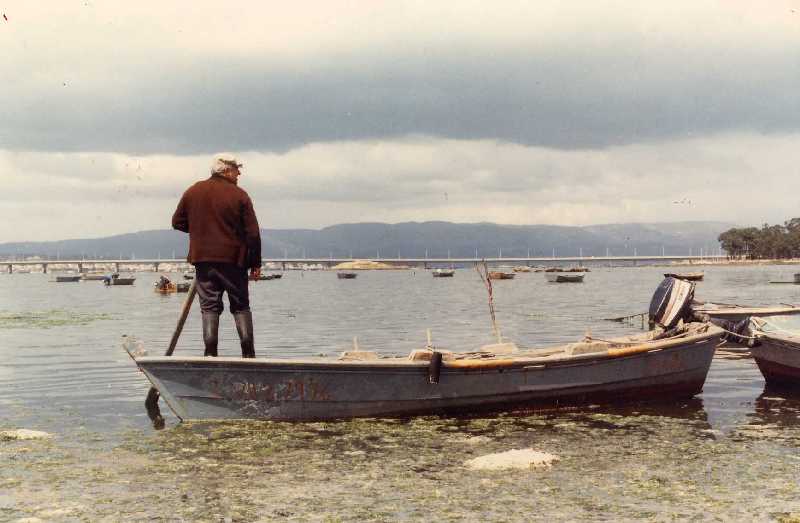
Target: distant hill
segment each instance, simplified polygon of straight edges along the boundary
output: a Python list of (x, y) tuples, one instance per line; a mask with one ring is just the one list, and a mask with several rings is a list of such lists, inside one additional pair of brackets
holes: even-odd
[[(501, 225), (490, 223), (408, 222), (395, 224), (375, 223), (340, 224), (318, 230), (306, 229), (262, 229), (263, 252), (264, 258), (297, 257), (425, 257), (458, 257), (474, 257), (477, 251), (479, 257), (516, 257), (528, 255), (543, 256), (574, 256), (630, 255), (635, 252), (641, 255), (672, 254), (711, 252), (718, 252), (718, 234), (736, 225), (722, 222), (695, 222), (597, 225), (578, 227), (543, 225)], [(79, 239), (45, 242), (21, 242), (0, 244), (0, 257), (39, 256), (51, 258), (169, 258), (186, 256), (189, 236), (173, 230), (153, 230), (93, 239)]]

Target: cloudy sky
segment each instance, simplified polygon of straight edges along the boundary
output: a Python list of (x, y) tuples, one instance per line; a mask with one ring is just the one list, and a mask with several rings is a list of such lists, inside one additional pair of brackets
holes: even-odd
[(167, 227), (178, 197), (190, 183), (206, 177), (213, 152), (234, 151), (246, 163), (240, 185), (251, 193), (262, 227), (321, 227), (341, 222), (432, 220), (526, 224), (587, 224), (642, 221), (721, 220), (744, 224), (783, 221), (800, 213), (800, 0), (761, 2), (718, 1), (624, 2), (349, 1), (289, 2), (139, 2), (91, 0), (0, 1), (0, 242), (87, 237)]

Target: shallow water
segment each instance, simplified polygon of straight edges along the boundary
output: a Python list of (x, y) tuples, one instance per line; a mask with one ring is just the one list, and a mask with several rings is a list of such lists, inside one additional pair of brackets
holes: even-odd
[[(50, 283), (48, 274), (0, 275), (0, 429), (29, 428), (53, 433), (50, 440), (0, 442), (0, 521), (29, 517), (59, 521), (177, 520), (194, 521), (376, 521), (685, 520), (789, 520), (800, 515), (800, 398), (764, 389), (764, 381), (751, 359), (721, 355), (714, 361), (703, 393), (692, 401), (677, 404), (598, 407), (547, 414), (469, 418), (420, 417), (408, 420), (362, 420), (332, 423), (179, 423), (169, 416), (167, 430), (152, 431), (142, 404), (149, 384), (119, 346), (122, 334), (136, 334), (154, 354), (165, 350), (184, 295), (160, 296), (152, 292), (153, 273), (140, 273), (135, 287), (105, 288), (100, 282)], [(431, 328), (436, 346), (468, 351), (492, 340), (485, 291), (474, 270), (459, 270), (453, 279), (434, 279), (425, 271), (363, 272), (354, 280), (339, 280), (325, 272), (287, 272), (282, 279), (251, 284), (258, 354), (282, 356), (334, 353), (350, 346), (356, 334), (363, 349), (402, 354), (425, 345), (425, 328)], [(496, 318), (505, 337), (524, 347), (578, 340), (589, 328), (595, 337), (625, 334), (639, 327), (601, 320), (644, 311), (664, 269), (655, 267), (593, 269), (583, 284), (548, 284), (541, 273), (519, 274), (515, 280), (495, 282)], [(701, 299), (762, 305), (800, 302), (800, 286), (767, 284), (769, 280), (790, 279), (798, 266), (708, 267), (696, 295)], [(561, 457), (550, 470), (496, 472), (468, 471), (462, 463), (480, 455), (528, 446)], [(194, 308), (178, 346), (177, 354), (201, 354), (199, 311)], [(236, 355), (238, 348), (230, 315), (223, 318), (221, 354)]]

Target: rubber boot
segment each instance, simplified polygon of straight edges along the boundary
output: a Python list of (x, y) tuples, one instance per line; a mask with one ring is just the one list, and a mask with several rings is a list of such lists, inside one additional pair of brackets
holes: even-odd
[(234, 313), (234, 318), (237, 331), (240, 338), (242, 353), (242, 358), (255, 358), (254, 344), (253, 329), (252, 314), (250, 310)]
[(218, 346), (218, 342), (219, 314), (211, 312), (202, 312), (202, 322), (203, 338), (205, 346), (204, 356), (209, 356), (216, 357), (218, 354), (217, 350)]

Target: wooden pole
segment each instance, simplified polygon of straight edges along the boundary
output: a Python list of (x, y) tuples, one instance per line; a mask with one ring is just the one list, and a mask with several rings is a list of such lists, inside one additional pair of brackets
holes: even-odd
[(196, 279), (193, 279), (186, 299), (184, 302), (178, 322), (165, 355), (170, 357), (173, 353), (178, 340), (181, 333), (197, 291), (196, 290)]
[[(196, 278), (192, 282), (186, 300), (185, 300), (174, 332), (167, 350), (164, 356), (171, 356), (173, 353), (187, 318), (196, 294)], [(158, 406), (160, 395), (157, 389), (151, 386), (148, 392), (145, 402), (146, 409), (155, 429), (159, 430), (165, 427), (165, 421)]]

